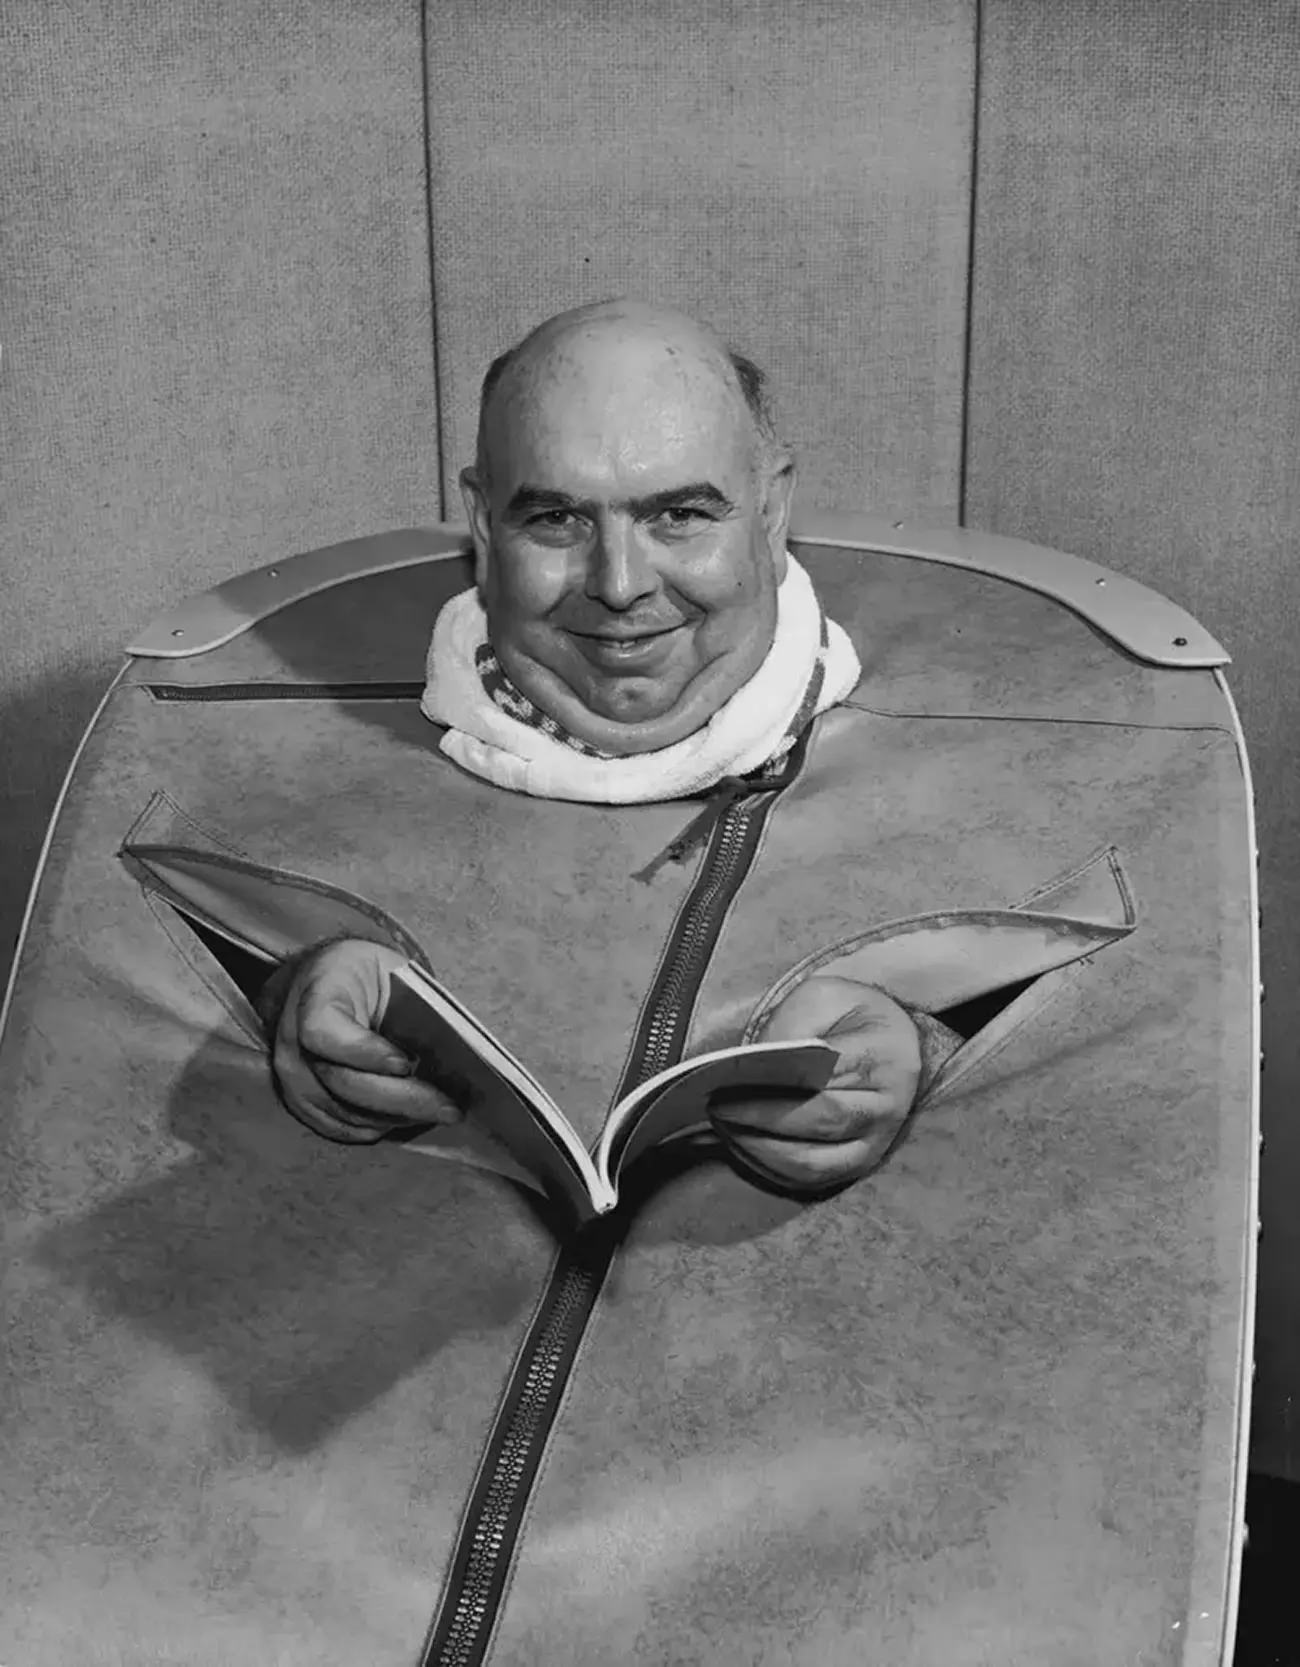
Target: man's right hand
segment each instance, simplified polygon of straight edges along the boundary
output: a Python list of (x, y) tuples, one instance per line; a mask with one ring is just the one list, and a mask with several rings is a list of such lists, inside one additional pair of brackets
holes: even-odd
[(449, 1123), (459, 1120), (463, 1112), (440, 1091), (410, 1075), (412, 1063), (374, 1029), (386, 1006), (389, 973), (408, 962), (402, 954), (373, 942), (351, 939), (327, 943), (298, 963), (283, 1002), (273, 1040), (272, 1068), (277, 1088), (289, 1112), (313, 1131), (336, 1142), (373, 1144), (394, 1128)]

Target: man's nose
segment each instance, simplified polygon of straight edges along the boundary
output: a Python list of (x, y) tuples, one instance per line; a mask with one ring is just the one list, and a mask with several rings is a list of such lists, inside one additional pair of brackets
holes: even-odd
[(649, 552), (644, 548), (635, 523), (630, 517), (612, 516), (598, 523), (590, 555), (586, 588), (588, 595), (603, 602), (609, 608), (622, 611), (658, 588), (658, 578)]

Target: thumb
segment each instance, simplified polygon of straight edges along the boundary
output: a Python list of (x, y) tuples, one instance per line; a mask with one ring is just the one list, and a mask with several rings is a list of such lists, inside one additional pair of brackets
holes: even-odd
[(828, 1033), (845, 1027), (844, 1023), (854, 1012), (866, 987), (843, 979), (814, 974), (803, 981), (781, 1000), (770, 1014), (762, 1032), (764, 1041), (782, 1041), (810, 1037), (832, 1038)]
[(327, 995), (308, 990), (299, 1013), (298, 1038), (301, 1050), (327, 1061), (360, 1070), (396, 1076), (410, 1075), (414, 1065), (399, 1049), (359, 1019), (355, 1002), (345, 991)]

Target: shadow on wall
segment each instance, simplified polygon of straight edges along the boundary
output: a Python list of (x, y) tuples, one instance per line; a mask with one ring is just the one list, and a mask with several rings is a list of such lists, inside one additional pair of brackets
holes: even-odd
[(84, 730), (121, 662), (115, 657), (102, 666), (70, 668), (40, 679), (21, 691), (6, 693), (0, 701), (0, 990), (7, 982), (26, 903), (43, 841), (62, 782)]

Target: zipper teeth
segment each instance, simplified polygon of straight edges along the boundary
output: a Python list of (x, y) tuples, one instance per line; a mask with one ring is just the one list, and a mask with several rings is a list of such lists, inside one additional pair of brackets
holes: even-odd
[(534, 1436), (555, 1393), (557, 1376), (572, 1318), (586, 1309), (594, 1297), (592, 1270), (577, 1266), (568, 1270), (528, 1371), (520, 1400), (493, 1471), (493, 1475), (473, 1537), (461, 1594), (439, 1662), (446, 1667), (466, 1667), (488, 1612), (490, 1593), (501, 1554), (510, 1507), (525, 1470)]
[(641, 1064), (634, 1076), (633, 1087), (644, 1082), (667, 1065), (671, 1045), (681, 1024), (680, 994), (695, 971), (702, 949), (707, 949), (712, 935), (713, 917), (719, 895), (729, 883), (744, 845), (746, 814), (731, 807), (725, 814), (716, 851), (715, 868), (708, 888), (685, 925), (682, 949), (651, 1015)]
[[(546, 1418), (564, 1385), (559, 1375), (564, 1360), (576, 1347), (597, 1297), (618, 1240), (610, 1237), (606, 1253), (593, 1261), (577, 1261), (563, 1273), (550, 1311), (533, 1347), (520, 1397), (511, 1414), (471, 1536), (469, 1552), (443, 1645), (435, 1657), (436, 1632), (420, 1662), (424, 1667), (474, 1667), (482, 1658), (500, 1561), (507, 1548), (507, 1528), (539, 1434), (549, 1428)], [(667, 1065), (687, 1016), (683, 997), (707, 956), (714, 936), (719, 899), (724, 900), (744, 851), (753, 813), (737, 800), (721, 816), (706, 864), (704, 883), (683, 920), (679, 945), (648, 1019), (638, 1061), (620, 1088), (620, 1097)]]

